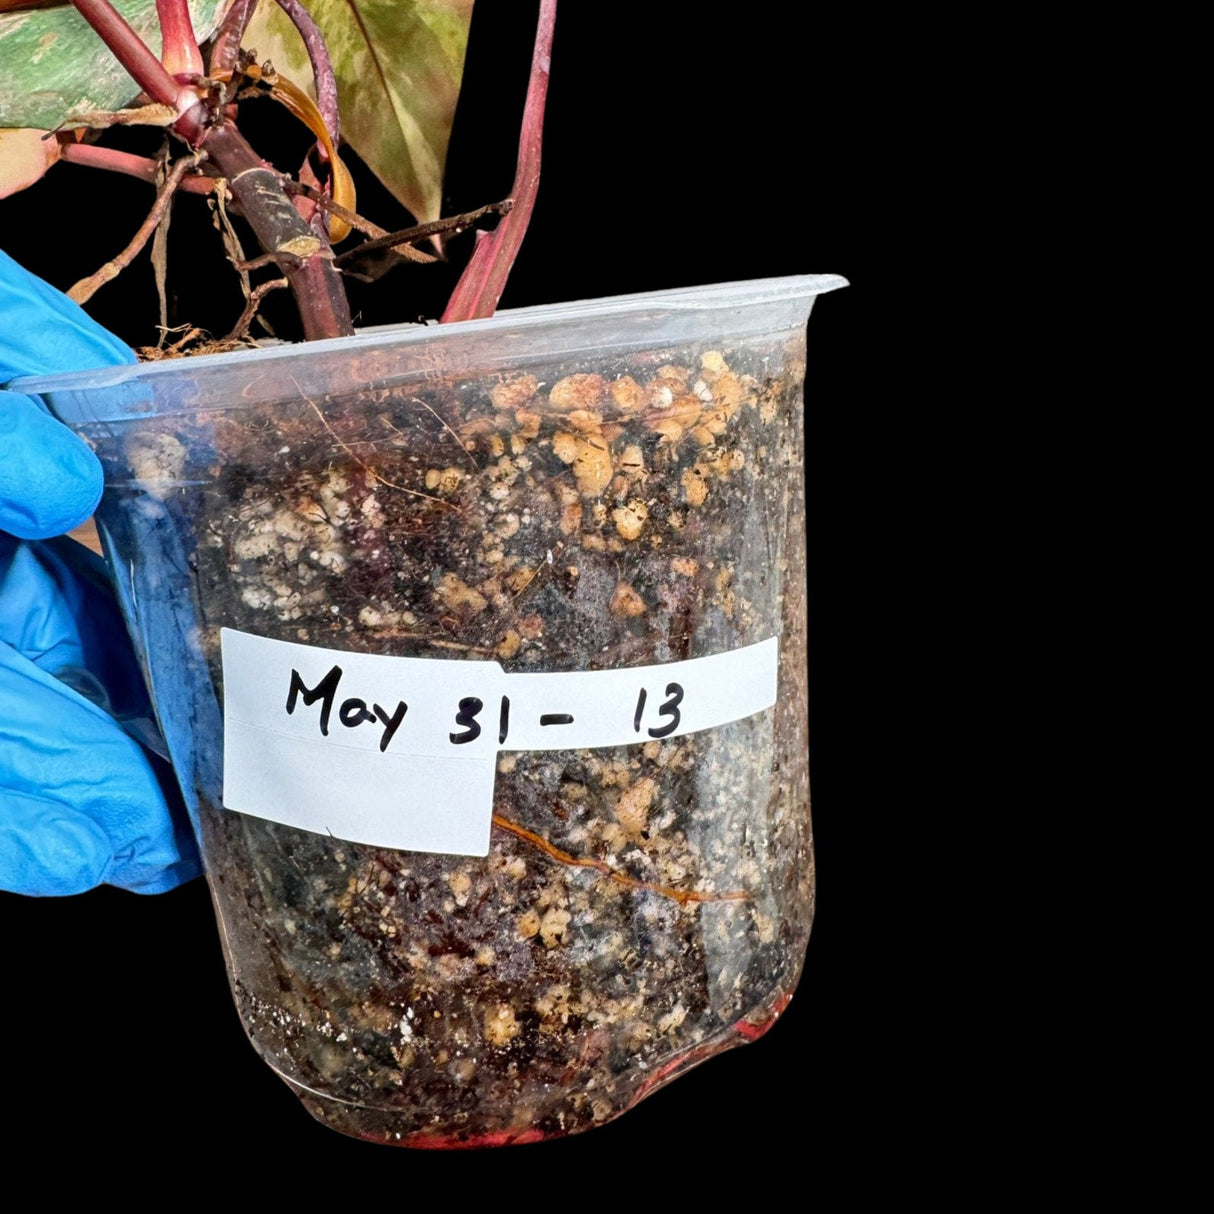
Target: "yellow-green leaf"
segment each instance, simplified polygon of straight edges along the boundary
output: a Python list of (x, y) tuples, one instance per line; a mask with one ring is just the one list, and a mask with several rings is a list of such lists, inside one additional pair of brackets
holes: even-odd
[(0, 130), (0, 199), (27, 187), (37, 181), (59, 157), (59, 143), (42, 130), (24, 128)]
[[(140, 92), (137, 86), (94, 31), (71, 6), (0, 12), (0, 127), (56, 129), (82, 111), (116, 111)], [(113, 0), (117, 9), (158, 56), (162, 44), (154, 0)], [(196, 35), (201, 41), (211, 34), (232, 0), (189, 0)]]
[[(311, 0), (308, 7), (327, 44), (337, 81), (342, 134), (384, 184), (421, 222), (439, 218), (443, 170), (462, 74), (473, 0)], [(296, 81), (313, 81), (302, 39), (273, 0), (261, 0), (243, 45)]]

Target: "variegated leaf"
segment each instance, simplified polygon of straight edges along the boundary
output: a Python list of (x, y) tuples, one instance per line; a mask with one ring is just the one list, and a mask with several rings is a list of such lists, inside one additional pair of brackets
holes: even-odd
[[(0, 126), (51, 129), (70, 124), (71, 116), (82, 112), (118, 110), (140, 91), (96, 33), (71, 6), (60, 6), (26, 11), (0, 11)], [(155, 0), (115, 0), (116, 8), (157, 55), (162, 47)], [(190, 10), (198, 40), (208, 38), (228, 8), (230, 0), (190, 0)]]
[[(337, 79), (342, 134), (385, 185), (421, 222), (439, 218), (443, 170), (459, 91), (473, 0), (311, 0), (307, 7), (325, 37)], [(312, 73), (301, 37), (273, 0), (261, 0), (243, 44), (296, 82), (312, 82)]]

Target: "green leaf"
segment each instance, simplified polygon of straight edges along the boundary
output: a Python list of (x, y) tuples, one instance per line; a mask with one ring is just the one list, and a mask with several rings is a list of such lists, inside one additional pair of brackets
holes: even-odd
[[(55, 129), (80, 112), (117, 110), (139, 93), (137, 86), (83, 18), (70, 5), (29, 11), (0, 13), (0, 127)], [(115, 7), (158, 56), (162, 47), (155, 0), (115, 0)], [(231, 0), (190, 0), (190, 10), (198, 40), (210, 37)]]
[[(421, 223), (440, 216), (443, 171), (461, 81), (473, 0), (311, 0), (308, 7), (326, 42), (337, 78), (342, 134), (383, 183)], [(301, 37), (273, 0), (262, 0), (243, 42), (262, 61), (269, 59), (277, 70), (302, 86), (313, 87), (311, 70)]]

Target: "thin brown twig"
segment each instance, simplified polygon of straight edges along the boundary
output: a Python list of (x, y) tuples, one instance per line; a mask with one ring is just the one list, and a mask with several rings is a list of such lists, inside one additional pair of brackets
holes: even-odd
[(138, 255), (155, 231), (178, 185), (186, 173), (206, 157), (206, 151), (199, 151), (190, 156), (186, 156), (177, 161), (157, 195), (150, 212), (126, 248), (92, 275), (75, 283), (68, 292), (69, 297), (77, 303), (85, 303), (102, 286), (116, 277)]
[(336, 258), (336, 262), (382, 248), (413, 244), (437, 235), (458, 235), (489, 215), (508, 215), (514, 205), (512, 197), (471, 211), (391, 232), (338, 203), (330, 197), (306, 183), (284, 176), (283, 185), (287, 193), (297, 193), (305, 196), (371, 239)]
[[(389, 235), (385, 229), (337, 202), (328, 194), (303, 181), (284, 176), (282, 182), (286, 194), (296, 194), (307, 198), (317, 204), (319, 213), (331, 215), (342, 220), (350, 227), (372, 238), (383, 238)], [(393, 250), (407, 260), (425, 264), (433, 263), (437, 258), (403, 243)], [(366, 246), (360, 246), (358, 251)]]
[(592, 869), (601, 873), (616, 883), (626, 888), (655, 893), (672, 899), (680, 904), (723, 901), (745, 901), (750, 898), (745, 890), (730, 891), (722, 893), (690, 890), (680, 890), (642, 881), (619, 872), (603, 861), (588, 857), (576, 857), (558, 848), (539, 835), (498, 814), (492, 814), (492, 821), (494, 825), (534, 845), (551, 858), (563, 864)]
[(299, 194), (317, 203), (322, 209), (343, 220), (351, 227), (369, 236), (376, 237), (385, 235), (386, 230), (340, 204), (327, 194), (306, 183), (284, 175), (282, 181), (284, 190), (289, 194)]
[(245, 307), (241, 316), (223, 341), (238, 341), (245, 338), (262, 300), (271, 291), (284, 288), (289, 285), (285, 278), (279, 278), (262, 283), (252, 289), (247, 298)]
[(268, 253), (246, 260), (232, 259), (231, 263), (238, 271), (247, 273), (275, 263), (276, 259), (274, 255)]
[(508, 215), (513, 207), (513, 200), (508, 198), (500, 202), (488, 204), (473, 211), (447, 218), (429, 222), (395, 232), (383, 234), (339, 255), (335, 262), (338, 266), (361, 255), (383, 248), (412, 244), (436, 235), (458, 235), (489, 215)]

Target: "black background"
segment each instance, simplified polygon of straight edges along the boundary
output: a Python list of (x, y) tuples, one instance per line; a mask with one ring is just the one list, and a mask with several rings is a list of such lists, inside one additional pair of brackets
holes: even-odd
[[(897, 275), (890, 250), (906, 247), (905, 214), (915, 189), (907, 173), (906, 95), (878, 77), (870, 62), (871, 31), (860, 17), (684, 3), (564, 3), (558, 18), (539, 202), (503, 307), (807, 271), (840, 273), (853, 285), (818, 300), (811, 320), (806, 405), (811, 627), (811, 757), (820, 907), (800, 988), (789, 1009), (763, 1041), (707, 1062), (610, 1125), (566, 1141), (455, 1157), (389, 1150), (345, 1139), (313, 1123), (284, 1085), (251, 1052), (233, 1010), (205, 887), (200, 882), (152, 900), (109, 889), (61, 901), (0, 897), (4, 997), (0, 1009), (8, 1104), (20, 1120), (9, 1148), (45, 1144), (129, 1162), (151, 1154), (173, 1169), (258, 1159), (288, 1178), (347, 1165), (352, 1197), (364, 1182), (418, 1177), (496, 1178), (508, 1192), (570, 1202), (586, 1192), (623, 1197), (637, 1190), (636, 1165), (655, 1162), (673, 1201), (691, 1179), (737, 1172), (758, 1187), (756, 1205), (773, 1199), (765, 1177), (790, 1169), (801, 1188), (862, 1190), (908, 1163), (910, 1141), (943, 1149), (918, 1101), (931, 1061), (915, 1037), (932, 997), (913, 881), (908, 880), (906, 794), (923, 773), (893, 770), (889, 723), (903, 705), (887, 656), (910, 588), (890, 570), (902, 505), (885, 477), (906, 428), (902, 413)], [(480, 1), (448, 171), (448, 213), (507, 194), (529, 55), (531, 6)], [(108, 229), (112, 250), (89, 227), (148, 200), (146, 188), (63, 165), (32, 191), (0, 204), (6, 250), (63, 288), (123, 245), (135, 219)], [(356, 305), (365, 324), (407, 319), (439, 309), (453, 269), (397, 269)], [(145, 266), (97, 294), (90, 311), (133, 344), (152, 341), (156, 307)], [(192, 289), (177, 287), (175, 318), (223, 330), (240, 308), (225, 266), (199, 260)], [(169, 273), (186, 271), (213, 236), (201, 219), (190, 229), (185, 200), (175, 213)], [(389, 227), (397, 221), (369, 184), (359, 209)]]

